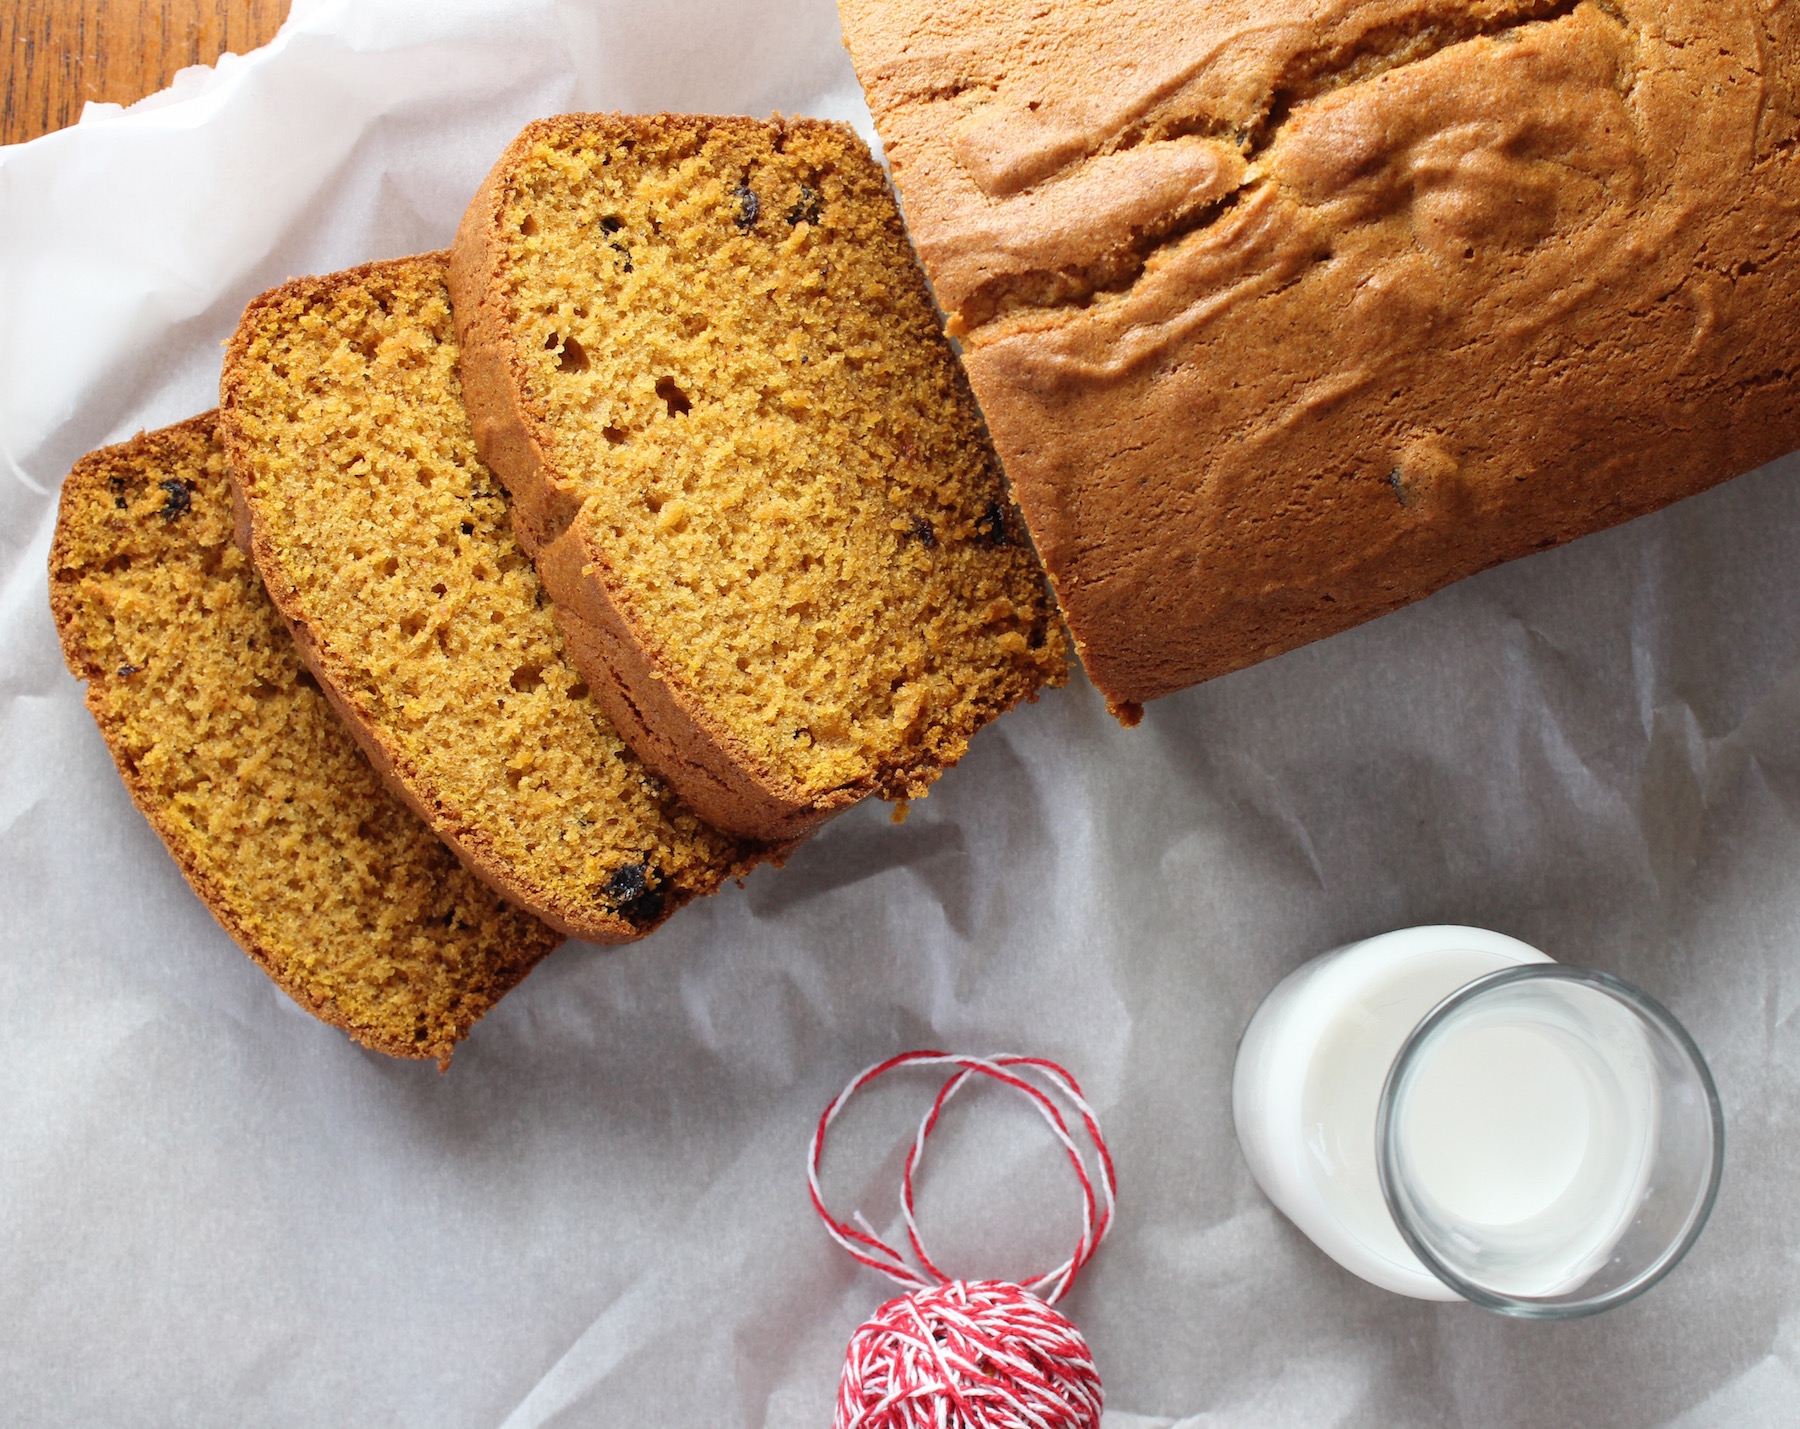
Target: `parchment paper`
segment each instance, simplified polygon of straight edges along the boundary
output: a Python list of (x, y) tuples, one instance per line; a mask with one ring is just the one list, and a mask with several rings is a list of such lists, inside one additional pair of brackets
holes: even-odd
[[(246, 298), (285, 277), (443, 245), (484, 170), (525, 120), (571, 107), (813, 113), (867, 122), (829, 0), (451, 3), (298, 0), (278, 41), (125, 111), (92, 107), (77, 128), (0, 152), (0, 1315), (0, 1417), (19, 1425), (826, 1426), (846, 1336), (891, 1291), (830, 1244), (807, 1208), (801, 1167), (813, 1119), (852, 1071), (911, 1045), (1042, 1052), (1070, 1065), (1100, 1108), (1122, 1177), (1119, 1228), (1065, 1307), (1094, 1343), (1113, 1429), (1220, 1426), (1796, 1425), (1800, 1407), (1800, 464), (1791, 458), (1656, 517), (1474, 579), (1381, 622), (1157, 704), (1127, 733), (1081, 683), (997, 724), (899, 829), (874, 805), (837, 820), (785, 868), (687, 910), (637, 948), (561, 950), (476, 1030), (447, 1074), (370, 1055), (296, 1010), (211, 922), (128, 799), (55, 647), (43, 575), (58, 482), (81, 452), (211, 406), (224, 339)], [(1342, 1273), (1274, 1212), (1255, 1189), (1231, 1137), (1227, 1082), (1237, 1037), (1262, 994), (1302, 959), (1346, 940), (1422, 921), (1481, 923), (1636, 981), (1675, 1009), (1710, 1057), (1728, 1108), (1729, 1166), (1714, 1222), (1687, 1263), (1641, 1302), (1589, 1321), (1547, 1327), (1399, 1300)], [(1025, 1110), (972, 1094), (949, 1117), (921, 1196), (924, 1222), (953, 1269), (1021, 1275), (1063, 1254), (1077, 1223), (1066, 1168)], [(929, 1085), (918, 1080), (874, 1095), (833, 1146), (826, 1189), (890, 1225), (898, 1141)]]

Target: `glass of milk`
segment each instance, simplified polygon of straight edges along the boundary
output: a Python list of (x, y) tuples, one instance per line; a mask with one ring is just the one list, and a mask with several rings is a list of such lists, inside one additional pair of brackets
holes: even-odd
[(1671, 1269), (1697, 1237), (1713, 1204), (1722, 1164), (1723, 1128), (1717, 1094), (1703, 1059), (1686, 1032), (1655, 1001), (1607, 974), (1560, 966), (1529, 945), (1482, 929), (1431, 926), (1392, 933), (1324, 954), (1285, 979), (1259, 1008), (1241, 1043), (1232, 1092), (1238, 1136), (1254, 1175), (1277, 1206), (1338, 1263), (1384, 1288), (1425, 1299), (1468, 1300), (1518, 1317), (1551, 1318), (1593, 1313), (1639, 1294)]

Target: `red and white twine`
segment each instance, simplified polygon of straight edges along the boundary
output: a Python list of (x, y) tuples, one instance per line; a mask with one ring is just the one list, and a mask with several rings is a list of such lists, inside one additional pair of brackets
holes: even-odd
[[(1099, 1429), (1102, 1389), (1088, 1346), (1073, 1324), (1053, 1309), (1110, 1230), (1117, 1181), (1111, 1158), (1091, 1109), (1071, 1074), (1048, 1060), (1014, 1055), (973, 1057), (925, 1051), (906, 1053), (870, 1067), (853, 1080), (822, 1114), (811, 1143), (807, 1177), (813, 1205), (833, 1238), (861, 1263), (888, 1276), (911, 1292), (887, 1303), (852, 1336), (840, 1385), (834, 1429)], [(923, 1245), (914, 1210), (914, 1182), (926, 1143), (949, 1100), (975, 1076), (991, 1078), (1027, 1096), (1066, 1152), (1082, 1193), (1082, 1229), (1074, 1252), (1061, 1265), (1018, 1284), (952, 1280), (937, 1267)], [(827, 1131), (847, 1102), (868, 1083), (894, 1069), (920, 1066), (952, 1069), (920, 1125), (902, 1177), (901, 1208), (913, 1261), (879, 1237), (859, 1211), (853, 1225), (835, 1218), (826, 1208), (818, 1179)], [(1057, 1100), (1073, 1108), (1094, 1154), (1095, 1170), (1091, 1172)]]

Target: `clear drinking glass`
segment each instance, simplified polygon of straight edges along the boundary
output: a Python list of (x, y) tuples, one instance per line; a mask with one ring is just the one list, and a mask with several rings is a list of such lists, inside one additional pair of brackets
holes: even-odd
[(1459, 1295), (1493, 1310), (1522, 1318), (1568, 1318), (1611, 1308), (1643, 1292), (1674, 1267), (1699, 1236), (1716, 1198), (1723, 1162), (1723, 1119), (1717, 1091), (1700, 1051), (1672, 1014), (1647, 995), (1604, 972), (1546, 963), (1507, 968), (1476, 979), (1437, 1004), (1404, 1042), (1385, 1081), (1377, 1113), (1377, 1161), (1382, 1192), (1402, 1238), (1428, 1269)]

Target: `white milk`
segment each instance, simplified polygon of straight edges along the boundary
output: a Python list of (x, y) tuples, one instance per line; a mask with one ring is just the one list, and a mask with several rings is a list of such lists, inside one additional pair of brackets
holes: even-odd
[(1661, 1112), (1657, 1078), (1640, 1026), (1613, 1003), (1560, 985), (1533, 984), (1490, 996), (1445, 1024), (1423, 1051), (1404, 1099), (1396, 1147), (1417, 1221), (1429, 1221), (1429, 1240), (1456, 1269), (1486, 1290), (1537, 1300), (1575, 1290), (1604, 1264), (1645, 1198)]
[[(1650, 1081), (1596, 1057), (1579, 1036), (1487, 1018), (1453, 1028), (1422, 1062), (1398, 1133), (1413, 1192), (1440, 1223), (1471, 1228), (1483, 1251), (1483, 1283), (1520, 1295), (1549, 1294), (1579, 1281), (1607, 1255), (1641, 1198), (1655, 1107)], [(1243, 1152), (1260, 1185), (1280, 1209), (1341, 1265), (1378, 1286), (1423, 1299), (1460, 1298), (1425, 1268), (1400, 1237), (1381, 1192), (1376, 1167), (1375, 1125), (1380, 1094), (1399, 1047), (1426, 1013), (1458, 987), (1503, 967), (1551, 961), (1529, 945), (1478, 928), (1432, 927), (1404, 930), (1330, 952), (1297, 970), (1271, 993), (1244, 1034), (1234, 1079), (1234, 1115)]]

